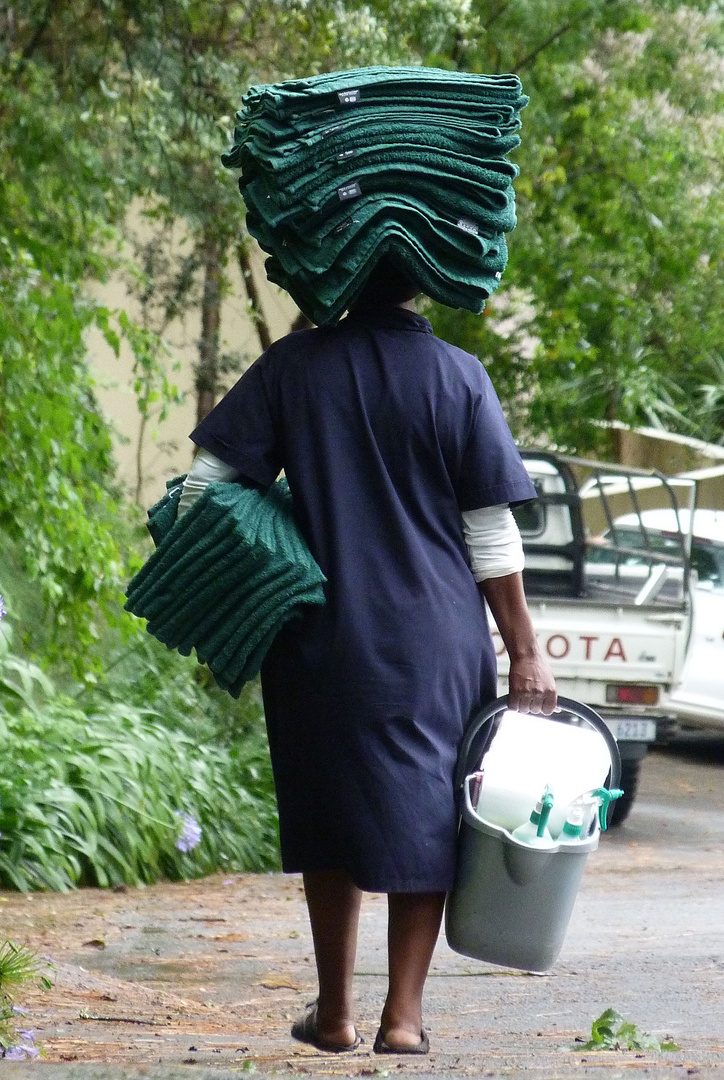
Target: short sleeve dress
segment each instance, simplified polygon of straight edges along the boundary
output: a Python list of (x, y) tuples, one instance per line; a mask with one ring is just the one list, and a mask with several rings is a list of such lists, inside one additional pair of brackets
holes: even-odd
[(536, 497), (487, 374), (478, 359), (435, 337), (428, 319), (403, 308), (357, 309), (337, 325), (292, 333), (269, 348), (193, 432), (191, 438), (257, 484), (269, 486), (283, 468), (290, 487), (297, 522), (326, 578), (326, 604), (287, 624), (274, 641), (262, 668), (262, 687), (279, 811), (282, 864), (287, 872), (345, 868), (360, 889), (383, 892), (447, 892), (453, 885), (457, 822), (452, 780), (457, 751), (470, 712), (496, 695), (496, 665), (485, 609), (469, 567), (460, 511)]

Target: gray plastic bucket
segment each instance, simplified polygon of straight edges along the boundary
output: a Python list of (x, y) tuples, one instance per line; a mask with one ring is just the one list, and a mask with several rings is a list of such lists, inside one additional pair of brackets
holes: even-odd
[[(531, 847), (514, 839), (507, 830), (479, 818), (472, 805), (466, 777), (476, 769), (495, 730), (495, 719), (507, 709), (507, 699), (499, 699), (476, 715), (466, 731), (458, 763), (455, 782), (462, 804), (455, 886), (447, 898), (445, 918), (446, 935), (450, 947), (458, 953), (488, 962), (525, 970), (542, 971), (551, 967), (559, 955), (588, 855), (599, 846), (599, 828), (587, 840), (560, 842), (544, 849)], [(600, 732), (611, 754), (611, 768), (606, 786), (616, 788), (620, 777), (620, 758), (616, 742), (602, 719), (586, 705), (566, 698), (559, 698), (559, 709), (574, 720), (582, 720)]]

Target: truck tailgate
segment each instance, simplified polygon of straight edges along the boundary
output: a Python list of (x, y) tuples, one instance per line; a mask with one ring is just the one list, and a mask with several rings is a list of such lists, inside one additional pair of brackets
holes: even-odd
[[(541, 601), (529, 599), (529, 607), (542, 653), (549, 659), (561, 692), (594, 705), (607, 704), (606, 688), (610, 684), (632, 683), (657, 686), (664, 690), (675, 683), (685, 652), (688, 622), (683, 612), (639, 608), (607, 606), (578, 599), (574, 601)], [(508, 657), (500, 635), (491, 620), (500, 677), (506, 679), (508, 671)]]

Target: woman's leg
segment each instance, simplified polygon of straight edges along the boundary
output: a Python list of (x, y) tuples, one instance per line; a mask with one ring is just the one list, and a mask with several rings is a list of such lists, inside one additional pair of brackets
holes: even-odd
[(353, 982), (359, 915), (362, 894), (345, 871), (307, 871), (303, 876), (313, 938), (319, 986), (317, 1017), (318, 1034), (325, 1040), (343, 1045), (352, 1045), (356, 1037), (354, 1019)]
[(445, 900), (445, 893), (395, 893), (388, 896), (389, 922), (388, 927), (389, 986), (381, 1020), (382, 1035), (389, 1048), (417, 1046), (420, 1042), (422, 1026), (422, 996), (431, 959), (438, 938)]

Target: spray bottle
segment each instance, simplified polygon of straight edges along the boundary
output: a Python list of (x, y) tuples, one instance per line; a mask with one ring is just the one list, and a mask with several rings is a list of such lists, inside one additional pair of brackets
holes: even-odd
[(547, 825), (554, 801), (551, 789), (547, 786), (541, 798), (537, 803), (528, 821), (516, 828), (511, 835), (516, 840), (531, 846), (542, 847), (549, 846), (553, 841)]
[(566, 820), (558, 840), (562, 842), (574, 842), (581, 839), (584, 822), (588, 816), (590, 828), (590, 818), (587, 807), (595, 805), (592, 799), (588, 800), (582, 795), (571, 803), (568, 809)]
[(559, 837), (560, 841), (573, 841), (577, 839), (587, 839), (593, 826), (594, 818), (597, 811), (599, 824), (601, 831), (606, 831), (608, 823), (608, 810), (610, 803), (621, 797), (624, 792), (620, 789), (608, 789), (603, 787), (594, 789), (581, 795), (571, 803), (568, 809), (566, 821)]

